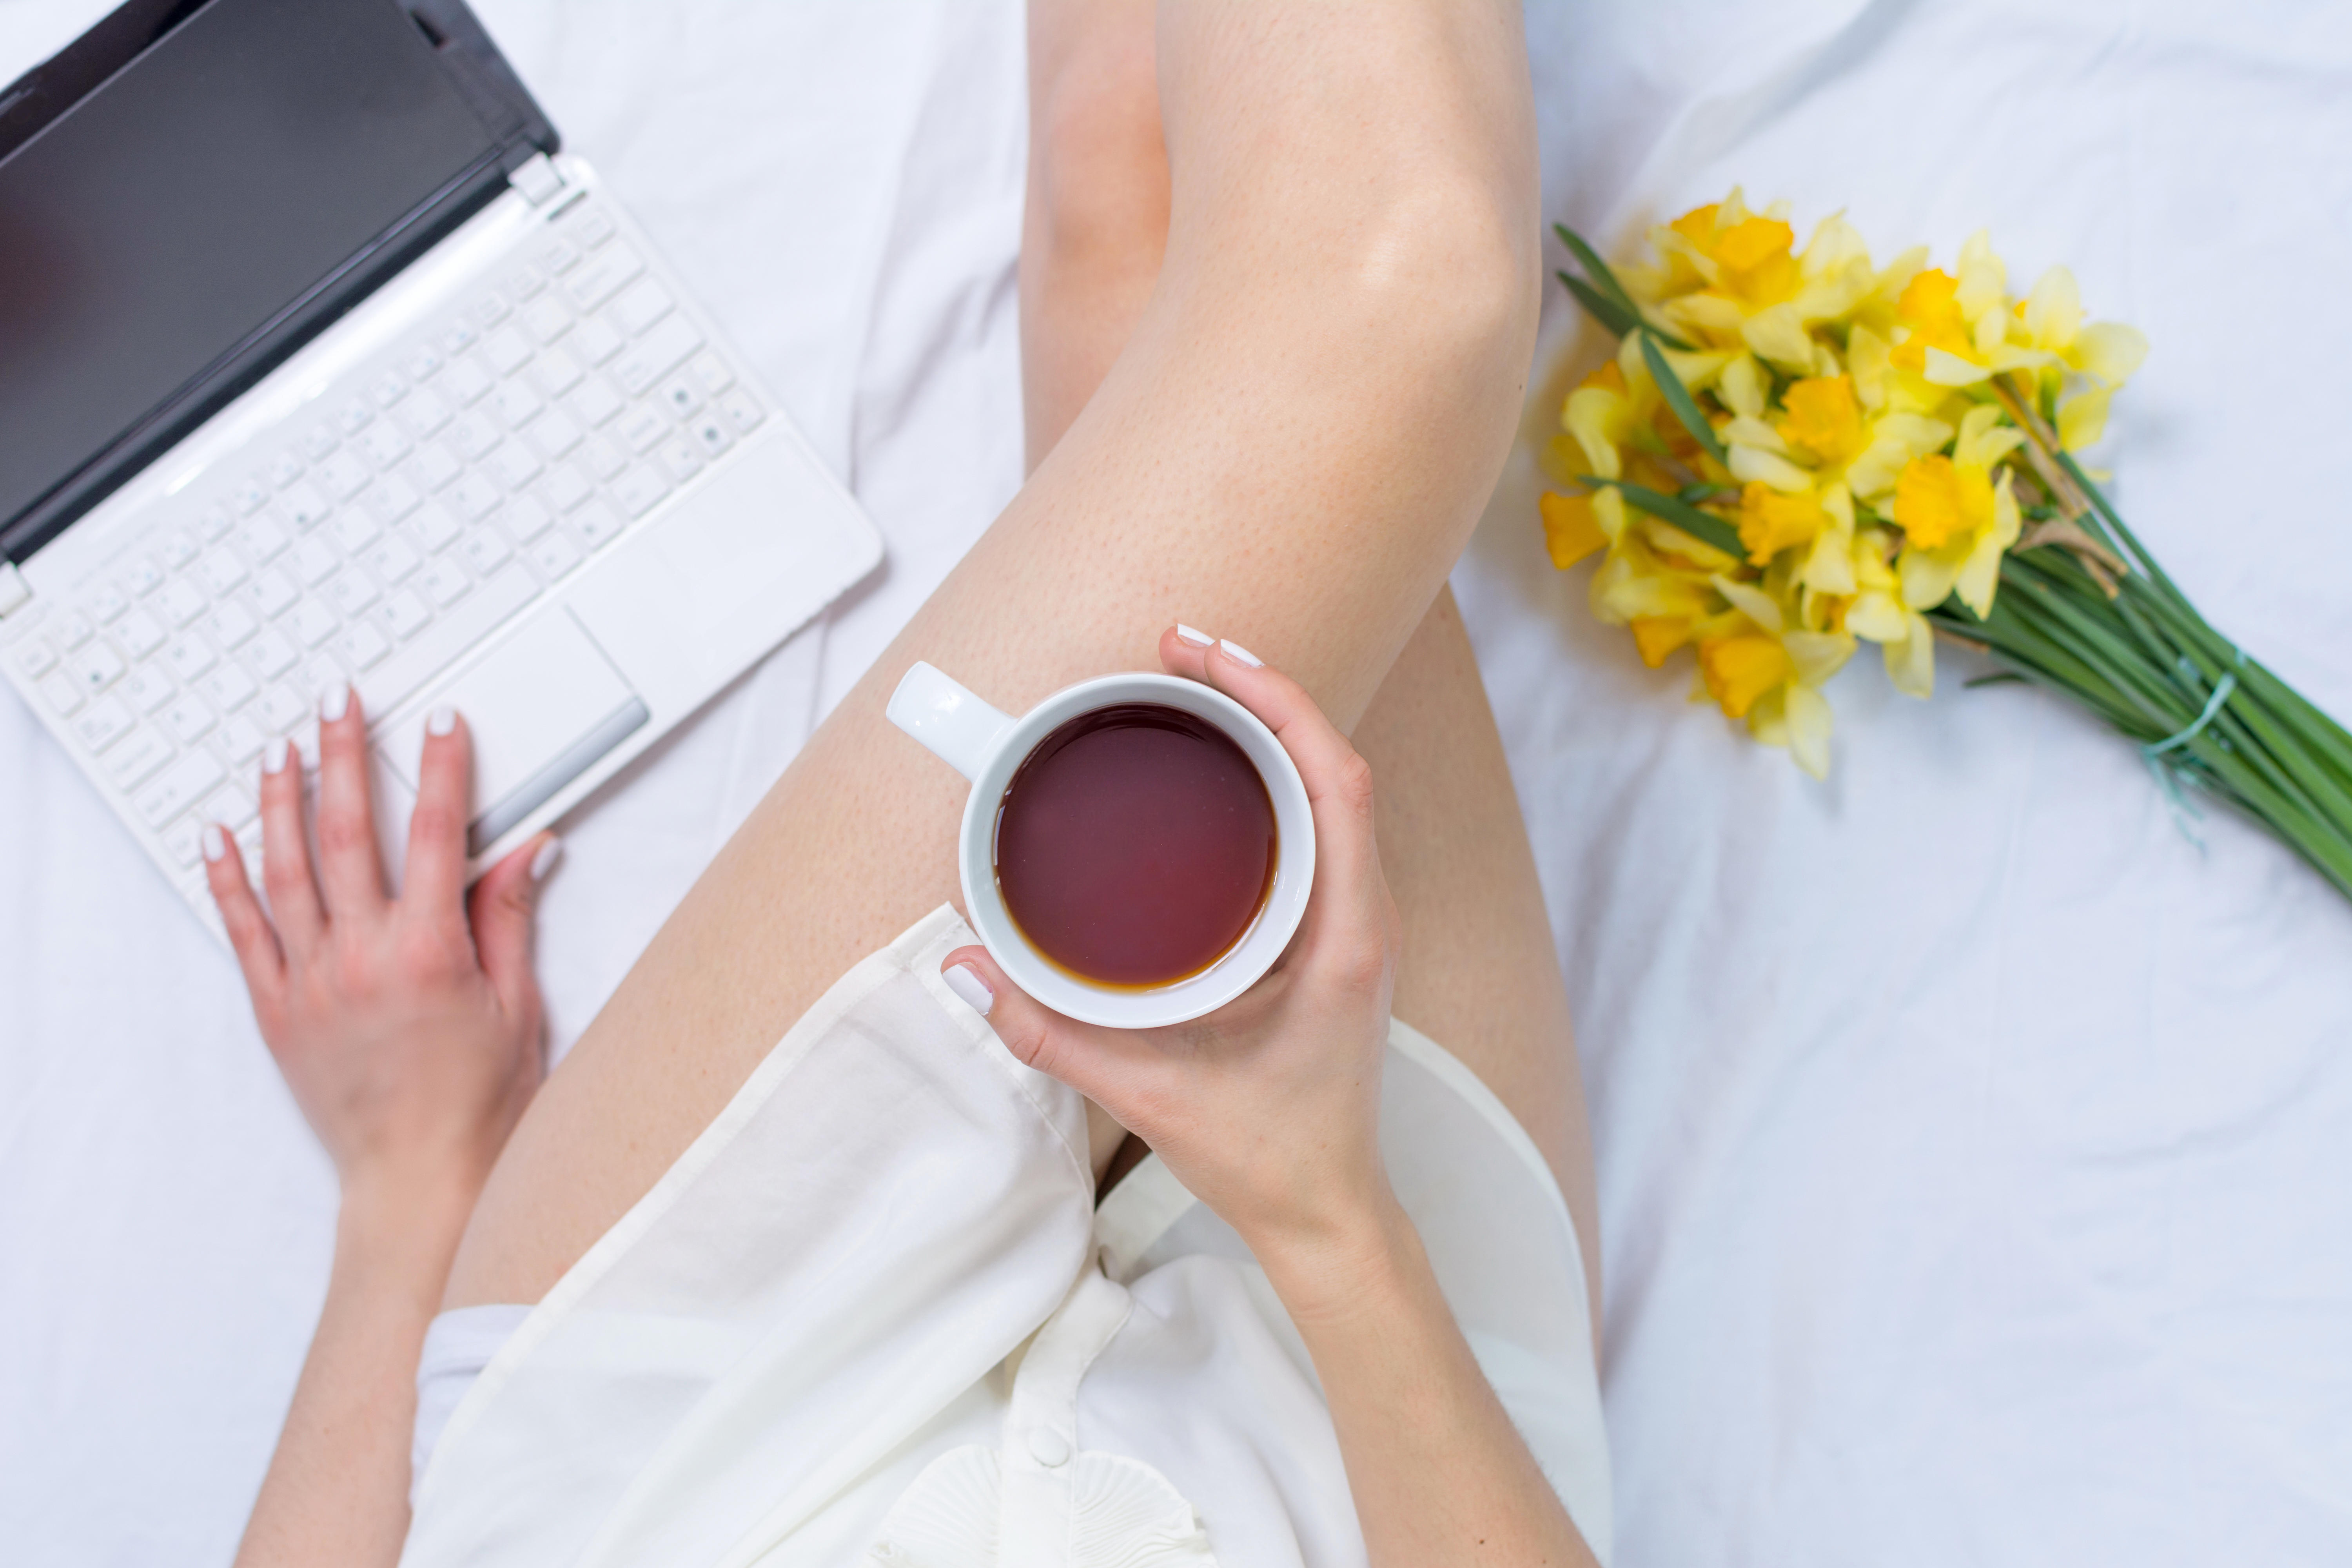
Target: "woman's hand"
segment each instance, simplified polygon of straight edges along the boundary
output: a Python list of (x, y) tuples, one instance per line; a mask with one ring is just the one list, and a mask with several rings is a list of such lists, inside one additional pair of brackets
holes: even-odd
[(364, 717), (348, 690), (321, 705), (315, 876), (305, 831), (301, 770), (283, 741), (266, 758), (261, 786), (264, 876), (271, 913), (256, 898), (233, 837), (213, 827), (205, 837), (208, 880), (248, 986), (259, 1028), (301, 1109), (333, 1159), (349, 1204), (373, 1194), (404, 1209), (433, 1198), (461, 1225), (492, 1163), (543, 1075), (541, 1004), (531, 963), (539, 883), (555, 858), (556, 840), (543, 835), (499, 863), (467, 896), (465, 848), (471, 753), (467, 729), (452, 710), (436, 710), (427, 723), (401, 897), (384, 894), (371, 799)]
[(1387, 1248), (1399, 1218), (1378, 1151), (1379, 1091), (1400, 925), (1377, 858), (1369, 767), (1297, 683), (1227, 644), (1203, 644), (1172, 630), (1162, 637), (1161, 658), (1170, 672), (1205, 681), (1236, 699), (1270, 727), (1297, 767), (1311, 801), (1317, 840), (1314, 888), (1300, 930), (1276, 967), (1236, 1001), (1189, 1024), (1140, 1032), (1084, 1025), (1051, 1011), (1019, 991), (979, 945), (950, 953), (943, 968), (968, 967), (990, 994), (989, 1021), (1016, 1058), (1081, 1091), (1152, 1147), (1188, 1189), (1236, 1228), (1272, 1271), (1280, 1260), (1324, 1258), (1341, 1265)]

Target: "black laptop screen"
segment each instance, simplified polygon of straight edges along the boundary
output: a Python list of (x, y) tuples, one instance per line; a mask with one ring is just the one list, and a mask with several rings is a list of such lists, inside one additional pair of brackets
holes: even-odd
[(499, 152), (499, 143), (396, 0), (212, 0), (0, 161), (0, 529), (272, 328), (384, 233)]

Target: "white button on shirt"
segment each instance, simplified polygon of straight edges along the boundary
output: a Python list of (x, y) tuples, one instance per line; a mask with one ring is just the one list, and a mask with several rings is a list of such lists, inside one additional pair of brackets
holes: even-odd
[[(421, 1373), (415, 1516), (404, 1564), (935, 1568), (1361, 1564), (1366, 1559), (1336, 1437), (1304, 1346), (1241, 1240), (1149, 1159), (1094, 1207), (1081, 1100), (1016, 1062), (937, 975), (945, 952), (973, 939), (945, 908), (851, 972), (794, 1026), (686, 1156), (534, 1309), (469, 1309), (436, 1322)], [(1458, 1061), (1398, 1025), (1385, 1068), (1382, 1136), (1392, 1178), (1475, 1355), (1598, 1556), (1609, 1553), (1608, 1466), (1577, 1239), (1556, 1187), (1527, 1137)], [(464, 1352), (502, 1313), (496, 1351)]]

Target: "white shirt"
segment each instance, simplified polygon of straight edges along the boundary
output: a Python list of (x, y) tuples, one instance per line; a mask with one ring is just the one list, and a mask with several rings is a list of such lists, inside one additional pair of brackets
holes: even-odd
[[(479, 1376), (427, 1349), (409, 1564), (917, 1565), (1357, 1565), (1366, 1557), (1328, 1411), (1296, 1331), (1243, 1244), (1151, 1159), (1095, 1208), (1080, 1098), (1016, 1062), (938, 976), (939, 962), (971, 932), (944, 907), (852, 971), (793, 1027), (703, 1136), (491, 1354)], [(1609, 1551), (1608, 1465), (1577, 1238), (1557, 1189), (1525, 1133), (1454, 1058), (1398, 1025), (1384, 1076), (1383, 1152), (1474, 1352), (1598, 1555)]]

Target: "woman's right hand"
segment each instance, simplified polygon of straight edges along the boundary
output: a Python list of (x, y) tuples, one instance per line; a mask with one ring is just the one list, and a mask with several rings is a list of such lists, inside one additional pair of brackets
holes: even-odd
[(533, 971), (534, 924), (541, 881), (555, 858), (555, 839), (541, 834), (492, 868), (468, 893), (465, 871), (470, 733), (455, 711), (436, 709), (426, 728), (401, 895), (388, 897), (382, 879), (369, 780), (367, 722), (347, 688), (321, 713), (315, 866), (305, 830), (302, 771), (283, 742), (273, 747), (260, 786), (268, 913), (254, 894), (235, 840), (215, 826), (205, 836), (208, 880), (247, 982), (261, 1033), (300, 1108), (333, 1159), (347, 1200), (392, 1193), (406, 1211), (425, 1194), (446, 1196), (438, 1227), (454, 1234), (543, 1073), (541, 999)]
[(1020, 991), (980, 945), (950, 952), (942, 969), (969, 968), (990, 994), (989, 1022), (1015, 1058), (1084, 1093), (1150, 1146), (1190, 1191), (1234, 1227), (1265, 1262), (1382, 1247), (1399, 1218), (1378, 1150), (1378, 1095), (1401, 926), (1381, 869), (1374, 837), (1369, 767), (1297, 683), (1223, 643), (1202, 647), (1171, 631), (1162, 637), (1161, 658), (1169, 672), (1204, 681), (1239, 700), (1272, 730), (1297, 767), (1310, 799), (1318, 847), (1313, 889), (1300, 930), (1276, 967), (1234, 1002), (1195, 1021), (1154, 1030), (1126, 1031), (1083, 1024), (1052, 1011)]

